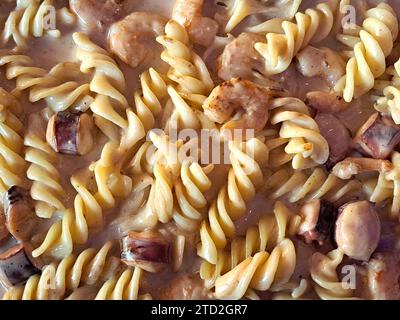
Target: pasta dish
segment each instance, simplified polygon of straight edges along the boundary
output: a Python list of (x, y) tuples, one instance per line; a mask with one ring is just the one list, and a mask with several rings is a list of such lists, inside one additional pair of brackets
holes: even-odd
[(0, 293), (4, 300), (182, 300), (361, 299), (384, 300), (400, 299), (400, 44), (399, 30), (400, 2), (390, 0), (3, 0), (0, 4)]

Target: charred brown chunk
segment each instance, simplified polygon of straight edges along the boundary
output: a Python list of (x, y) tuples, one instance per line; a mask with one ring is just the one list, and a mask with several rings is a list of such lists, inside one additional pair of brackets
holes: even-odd
[(122, 249), (121, 258), (123, 262), (130, 266), (138, 266), (149, 272), (158, 272), (167, 267), (170, 261), (170, 243), (159, 233), (151, 231), (145, 231), (140, 233), (134, 232), (130, 232), (127, 236), (122, 239)]
[(40, 270), (36, 268), (29, 258), (24, 248), (24, 244), (18, 244), (0, 255), (0, 266), (2, 273), (0, 277), (0, 280), (5, 287), (8, 287), (23, 283), (32, 275), (40, 272)]
[(377, 213), (372, 204), (367, 201), (357, 201), (359, 202), (348, 203), (339, 208), (339, 215), (336, 222), (335, 239), (339, 249), (348, 256), (354, 259), (364, 261), (368, 261), (371, 255), (377, 247), (380, 239), (381, 229), (380, 221)]
[(6, 238), (9, 234), (9, 232), (6, 225), (6, 219), (4, 213), (0, 213), (0, 241)]
[(308, 244), (315, 242), (320, 245), (323, 245), (326, 240), (329, 239), (333, 231), (336, 218), (336, 212), (333, 204), (327, 201), (323, 200), (313, 200), (303, 206), (301, 210), (301, 214), (303, 221), (299, 229), (299, 234), (304, 240)]
[(354, 140), (354, 141), (360, 148), (362, 152), (376, 159), (386, 159), (400, 142), (400, 126), (396, 125), (389, 117), (383, 117), (378, 113), (374, 113), (359, 130)]
[(33, 203), (28, 191), (18, 186), (14, 186), (9, 189), (5, 195), (4, 207), (6, 220), (6, 225), (8, 230), (17, 240), (22, 241), (29, 241), (37, 224), (38, 220), (37, 216), (36, 216)]
[(306, 98), (306, 103), (311, 107), (319, 112), (326, 113), (335, 113), (340, 112), (348, 108), (349, 104), (344, 101), (343, 97), (337, 94), (324, 92), (320, 91), (313, 91), (307, 93)]
[(56, 152), (74, 155), (83, 155), (89, 153), (93, 146), (93, 131), (94, 127), (93, 122), (93, 118), (87, 114), (80, 112), (76, 112), (62, 111), (64, 112), (59, 112), (50, 118), (47, 129), (46, 138), (48, 142)]

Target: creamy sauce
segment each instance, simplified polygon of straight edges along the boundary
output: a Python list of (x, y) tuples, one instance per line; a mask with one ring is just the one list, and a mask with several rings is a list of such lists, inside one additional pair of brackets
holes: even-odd
[[(62, 35), (60, 39), (55, 39), (48, 36), (38, 39), (31, 39), (26, 55), (32, 58), (35, 66), (44, 68), (48, 70), (60, 62), (75, 60), (75, 47), (71, 36), (73, 32), (83, 30), (80, 25), (60, 27)], [(179, 234), (185, 235), (187, 242), (183, 265), (177, 273), (171, 272), (154, 274), (146, 273), (143, 280), (141, 291), (151, 294), (155, 297), (163, 298), (159, 293), (159, 289), (167, 286), (177, 278), (187, 273), (192, 274), (198, 272), (200, 260), (196, 253), (196, 246), (199, 240), (197, 234), (187, 234), (174, 228), (172, 224), (168, 224), (160, 228)], [(76, 157), (59, 155), (57, 166), (62, 174), (62, 185), (65, 191), (64, 204), (68, 207), (73, 206), (75, 192), (70, 183), (70, 176), (78, 170), (86, 167), (92, 162), (98, 159), (105, 139), (98, 131), (96, 137), (96, 148), (89, 154), (78, 159)], [(128, 199), (120, 201), (114, 209), (104, 212), (105, 220), (105, 229), (96, 231), (91, 231), (89, 241), (83, 246), (75, 246), (76, 253), (89, 246), (99, 247), (107, 240), (119, 241), (121, 235), (113, 223), (118, 218), (122, 216), (135, 216), (137, 208), (133, 209)], [(260, 217), (266, 214), (272, 214), (273, 210), (272, 203), (265, 195), (260, 193), (247, 206), (247, 211), (245, 215), (235, 222), (239, 235), (244, 235), (248, 227), (256, 224)], [(167, 70), (167, 65), (158, 58), (137, 68), (133, 69), (121, 61), (117, 60), (126, 78), (127, 86), (125, 94), (130, 104), (133, 105), (133, 94), (139, 85), (139, 75), (151, 66), (161, 71)], [(361, 99), (354, 104), (352, 108), (343, 112), (340, 116), (345, 124), (353, 133), (363, 124), (370, 114), (370, 101)], [(136, 11), (150, 11), (169, 18), (174, 0), (128, 0), (126, 14)], [(298, 263), (294, 278), (308, 276), (308, 259), (315, 250), (299, 242), (295, 242), (298, 249)], [(215, 198), (219, 189), (226, 181), (229, 166), (216, 166), (210, 177), (213, 182), (212, 189), (206, 193), (206, 198), (210, 201)], [(45, 103), (30, 104), (25, 93), (21, 98), (26, 115), (38, 111), (45, 107)], [(321, 88), (321, 81), (317, 78), (301, 80), (301, 90), (305, 92)], [(13, 90), (14, 82), (5, 79), (4, 68), (0, 68), (0, 84), (7, 90)], [(0, 2), (0, 16), (5, 18), (12, 8), (11, 4)], [(94, 295), (94, 288), (85, 288), (75, 293), (76, 297), (86, 297)], [(207, 1), (203, 14), (212, 16), (215, 11), (212, 1)], [(255, 21), (254, 17), (245, 20), (233, 34), (238, 34), (248, 25)], [(90, 34), (99, 44), (106, 45), (105, 35), (94, 34)], [(321, 1), (303, 0), (302, 8), (310, 7)], [(334, 48), (337, 43), (332, 39), (323, 42), (323, 45)], [(388, 1), (400, 12), (400, 2), (395, 0)], [(57, 1), (57, 5), (61, 7), (68, 1)], [(51, 221), (47, 221), (41, 228), (47, 228)], [(30, 126), (25, 115), (24, 122), (27, 127)], [(161, 47), (155, 46), (155, 52), (159, 52)], [(81, 78), (77, 81), (84, 83), (86, 79)], [(299, 77), (294, 80), (299, 82)], [(303, 97), (300, 92), (299, 96)]]

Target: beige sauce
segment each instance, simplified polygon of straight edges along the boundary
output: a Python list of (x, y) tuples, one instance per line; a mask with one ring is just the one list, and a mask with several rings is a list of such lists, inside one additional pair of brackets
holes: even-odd
[[(59, 40), (48, 37), (32, 40), (29, 49), (26, 53), (34, 60), (35, 66), (49, 69), (61, 61), (75, 61), (75, 48), (71, 36), (73, 32), (83, 30), (78, 26), (61, 28), (62, 36)], [(160, 298), (159, 289), (166, 286), (176, 278), (186, 273), (194, 273), (198, 270), (200, 261), (196, 254), (196, 245), (198, 241), (198, 236), (185, 234), (187, 241), (186, 251), (182, 268), (176, 273), (169, 272), (162, 274), (154, 274), (146, 273), (141, 290), (145, 293), (149, 293)], [(78, 170), (87, 166), (98, 158), (105, 139), (97, 133), (96, 148), (89, 155), (79, 158), (59, 155), (58, 167), (62, 175), (62, 183), (66, 192), (64, 201), (67, 206), (72, 206), (75, 193), (70, 183), (70, 176)], [(119, 240), (119, 233), (111, 224), (124, 210), (123, 215), (133, 215), (137, 212), (129, 212), (129, 200), (119, 202), (116, 208), (105, 213), (106, 226), (104, 230), (90, 233), (90, 238), (86, 246), (76, 246), (76, 252), (87, 246), (99, 247), (107, 240)], [(264, 194), (258, 194), (254, 200), (249, 203), (247, 213), (236, 222), (238, 229), (238, 234), (244, 234), (248, 227), (255, 224), (263, 214), (269, 214), (273, 212), (272, 204)], [(169, 18), (174, 0), (128, 0), (127, 14), (134, 11), (145, 11), (149, 10)], [(150, 65), (142, 65), (134, 70), (119, 60), (118, 63), (124, 73), (127, 81), (127, 88), (125, 93), (131, 105), (133, 105), (133, 93), (138, 87), (138, 81), (140, 73), (146, 70)], [(352, 131), (360, 125), (369, 114), (364, 110), (367, 102), (361, 101), (353, 110), (344, 112), (343, 117)], [(220, 187), (226, 182), (226, 178), (229, 167), (223, 166), (217, 166), (211, 176), (214, 183), (212, 189), (207, 194), (207, 198), (211, 201), (216, 195)], [(306, 276), (308, 271), (307, 262), (311, 249), (305, 247), (302, 243), (298, 243), (297, 247), (301, 248), (298, 260), (298, 267), (295, 277)], [(25, 93), (22, 99), (26, 115), (35, 112), (45, 107), (44, 102), (33, 104), (29, 103)], [(14, 87), (14, 82), (5, 80), (4, 69), (0, 67), (0, 84), (6, 89), (11, 91)], [(308, 79), (301, 85), (308, 90), (316, 90), (320, 84), (318, 79)], [(0, 1), (0, 16), (6, 17), (12, 6)], [(151, 61), (151, 66), (165, 72), (166, 65), (159, 59)], [(313, 5), (321, 1), (303, 0), (303, 7)], [(400, 2), (395, 0), (388, 1), (400, 12)], [(212, 15), (213, 10), (210, 10), (212, 1), (208, 1), (205, 10), (207, 14)], [(75, 293), (79, 296), (87, 296), (86, 290), (92, 292), (93, 287)], [(106, 43), (104, 37), (91, 34), (99, 43)], [(331, 39), (325, 45), (334, 46), (335, 42)], [(165, 229), (172, 228), (172, 225), (161, 226)], [(56, 1), (61, 6), (67, 1)], [(49, 227), (47, 222), (44, 227)]]

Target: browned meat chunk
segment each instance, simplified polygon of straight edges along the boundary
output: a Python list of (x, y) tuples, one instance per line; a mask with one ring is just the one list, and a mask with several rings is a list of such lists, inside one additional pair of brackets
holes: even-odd
[(40, 272), (32, 263), (24, 249), (24, 245), (22, 243), (11, 248), (5, 252), (0, 255), (0, 267), (1, 271), (0, 282), (7, 288), (24, 282), (32, 275)]
[(18, 186), (14, 186), (9, 189), (5, 195), (4, 207), (6, 220), (6, 225), (9, 232), (18, 240), (22, 242), (30, 240), (37, 225), (39, 219), (36, 215), (33, 203), (28, 191)]

